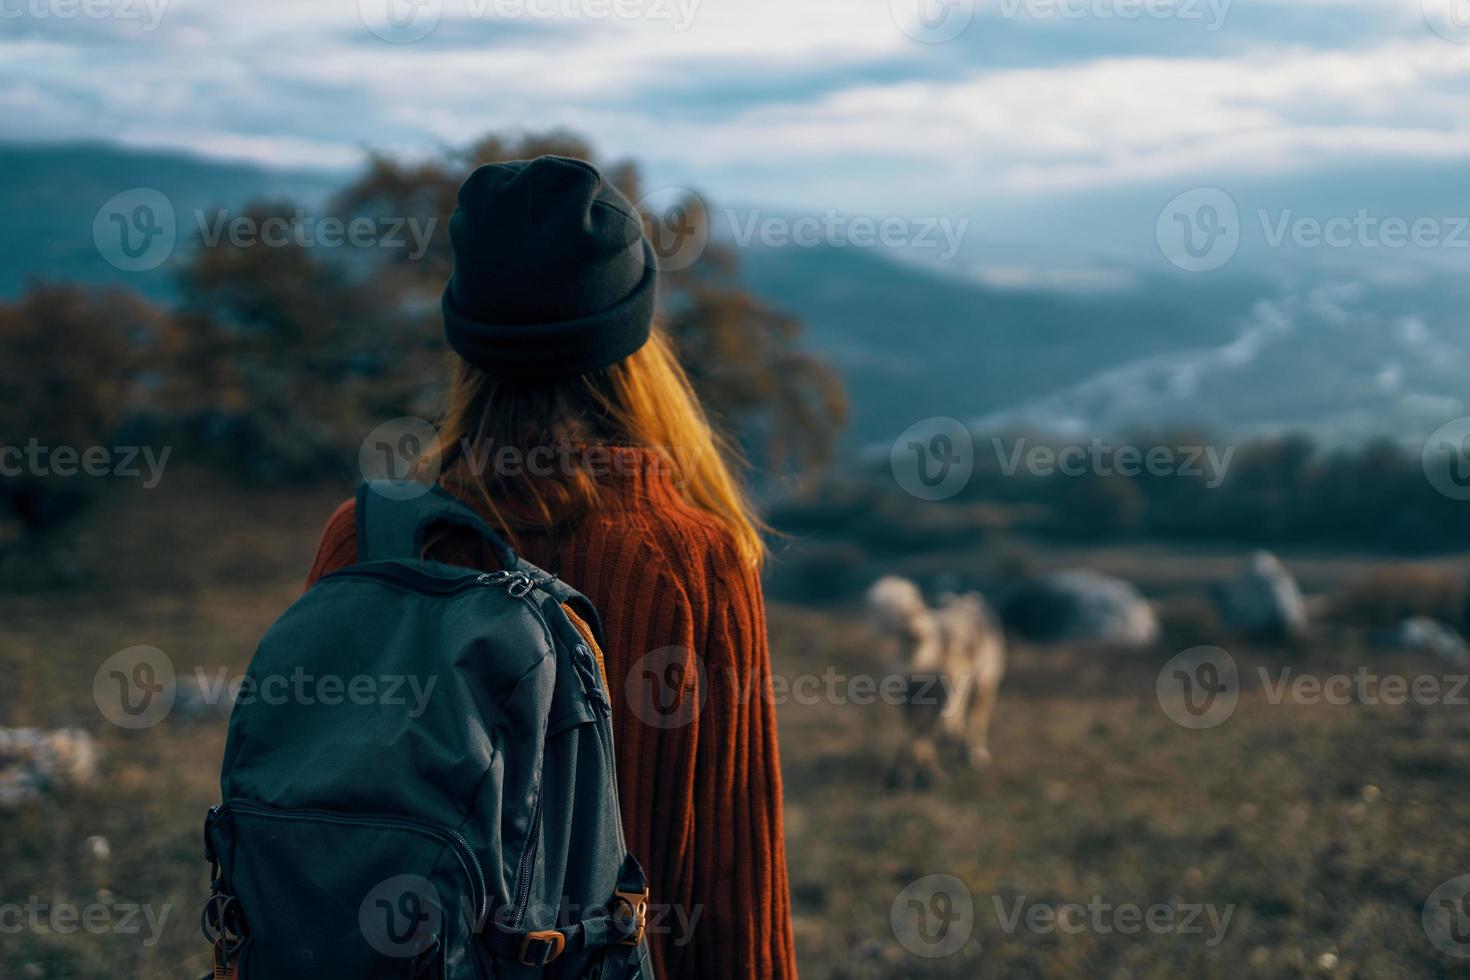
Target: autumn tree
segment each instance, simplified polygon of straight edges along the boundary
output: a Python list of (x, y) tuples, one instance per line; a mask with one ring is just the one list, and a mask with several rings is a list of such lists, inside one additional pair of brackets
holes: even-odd
[(98, 491), (100, 478), (81, 467), (88, 454), (106, 451), (110, 462), (118, 435), (142, 401), (151, 350), (165, 319), (163, 313), (136, 294), (122, 290), (95, 290), (80, 286), (40, 284), (31, 287), (15, 304), (0, 304), (0, 446), (5, 454), (0, 463), (0, 539), (12, 539), (55, 528), (85, 505)]
[[(402, 294), (393, 278), (378, 274), (378, 258), (360, 254), (362, 248), (283, 236), (274, 243), (225, 236), (212, 243), (199, 242), (181, 268), (174, 343), (165, 351), (168, 385), (159, 397), (200, 449), (239, 472), (260, 477), (303, 476), (344, 467), (362, 438), (364, 421), (429, 409), (438, 356), (432, 312)], [(242, 216), (248, 229), (298, 218), (292, 204), (254, 204)]]

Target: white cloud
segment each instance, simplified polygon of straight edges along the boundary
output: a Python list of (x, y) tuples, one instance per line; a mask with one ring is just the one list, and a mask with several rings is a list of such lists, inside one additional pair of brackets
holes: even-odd
[(1038, 191), (1150, 181), (1193, 172), (1275, 173), (1313, 169), (1330, 157), (1440, 159), (1470, 158), (1470, 49), (1434, 40), (1394, 42), (1359, 51), (1263, 50), (1235, 58), (1151, 58), (1109, 59), (1058, 68), (976, 72), (966, 78), (850, 88), (804, 105), (754, 107), (739, 118), (706, 128), (689, 142), (694, 158), (708, 162), (776, 152), (812, 159), (858, 157), (889, 158), (900, 181), (906, 173), (926, 183), (949, 178), (980, 192)]
[[(1402, 35), (1338, 49), (1311, 49), (1238, 38), (1229, 55), (1086, 57), (1047, 66), (991, 69), (955, 45), (918, 45), (896, 28), (885, 0), (698, 0), (689, 30), (649, 20), (471, 21), (465, 0), (448, 0), (437, 31), (421, 43), (396, 45), (374, 39), (358, 16), (357, 3), (308, 4), (290, 0), (221, 4), (208, 0), (172, 0), (160, 30), (142, 37), (95, 30), (53, 30), (0, 42), (0, 91), (12, 92), (8, 103), (50, 106), (48, 122), (11, 119), (2, 130), (13, 139), (27, 131), (158, 143), (282, 164), (334, 164), (359, 159), (364, 146), (426, 149), (468, 140), (491, 128), (571, 126), (610, 153), (648, 160), (663, 180), (698, 185), (723, 196), (787, 205), (814, 199), (836, 208), (943, 208), (946, 203), (1173, 180), (1193, 174), (1305, 173), (1339, 160), (1461, 160), (1470, 156), (1470, 47), (1449, 43), (1395, 6)], [(1331, 0), (1276, 0), (1326, 8)]]

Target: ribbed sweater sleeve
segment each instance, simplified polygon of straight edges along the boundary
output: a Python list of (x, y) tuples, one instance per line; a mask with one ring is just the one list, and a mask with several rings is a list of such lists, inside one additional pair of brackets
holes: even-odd
[(707, 689), (697, 721), (697, 758), (694, 777), (693, 887), (688, 899), (702, 911), (703, 928), (695, 932), (694, 941), (678, 951), (673, 976), (733, 978), (794, 978), (795, 972), (782, 818), (782, 796), (771, 673), (762, 595), (756, 572), (726, 544), (710, 553), (705, 615), (695, 638)]

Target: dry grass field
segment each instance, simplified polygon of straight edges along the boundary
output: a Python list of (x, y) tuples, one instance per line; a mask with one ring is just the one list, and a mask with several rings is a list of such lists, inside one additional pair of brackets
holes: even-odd
[[(1015, 648), (991, 740), (996, 763), (983, 774), (958, 773), (928, 792), (885, 793), (880, 776), (901, 736), (897, 709), (839, 698), (788, 696), (780, 707), (791, 871), (802, 972), (812, 978), (1408, 978), (1465, 976), (1470, 963), (1435, 946), (1421, 924), (1427, 895), (1470, 866), (1470, 709), (1461, 704), (1308, 703), (1275, 697), (1266, 678), (1347, 675), (1365, 665), (1379, 675), (1444, 677), (1446, 667), (1428, 659), (1381, 653), (1334, 633), (1288, 649), (1232, 648), (1242, 674), (1240, 702), (1228, 722), (1196, 732), (1170, 722), (1154, 697), (1158, 668), (1178, 647), (1151, 653)], [(244, 667), (259, 633), (297, 592), (321, 522), (348, 487), (241, 492), (210, 476), (180, 473), (154, 491), (120, 490), (91, 516), (47, 572), (7, 565), (0, 609), (0, 725), (82, 725), (99, 736), (105, 753), (98, 785), (0, 815), (0, 977), (72, 980), (198, 977), (207, 966), (196, 917), (206, 886), (198, 827), (214, 796), (224, 725), (174, 716), (148, 731), (123, 731), (100, 717), (91, 692), (96, 667), (112, 652), (141, 643), (165, 649), (180, 670)], [(851, 608), (772, 605), (771, 624), (776, 671), (782, 678), (835, 677), (826, 687), (884, 671)], [(967, 939), (949, 956), (928, 958), (901, 942), (893, 921), (908, 914), (905, 888), (937, 873), (957, 877), (975, 919)], [(12, 909), (65, 904), (104, 907), (114, 928), (64, 930), (21, 919)], [(1157, 911), (1162, 928), (1129, 928), (1120, 907)], [(133, 905), (163, 919), (156, 943), (140, 914), (130, 932), (120, 921)], [(1327, 587), (1334, 565), (1320, 560), (1307, 587)], [(1081, 905), (1048, 928), (1046, 910)], [(106, 838), (111, 856), (100, 860), (93, 836)], [(1178, 551), (1156, 557), (1188, 567)]]

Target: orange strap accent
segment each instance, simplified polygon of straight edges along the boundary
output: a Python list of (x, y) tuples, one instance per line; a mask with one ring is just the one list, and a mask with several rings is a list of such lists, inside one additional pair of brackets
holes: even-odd
[(611, 695), (603, 652), (596, 641), (589, 625), (575, 613), (568, 604), (563, 604), (561, 608), (578, 631), (594, 654), (602, 677), (604, 688)]
[(215, 950), (213, 976), (215, 980), (237, 980), (238, 970), (237, 963), (233, 960), (229, 959), (222, 939), (215, 944)]

